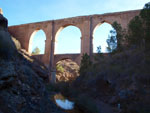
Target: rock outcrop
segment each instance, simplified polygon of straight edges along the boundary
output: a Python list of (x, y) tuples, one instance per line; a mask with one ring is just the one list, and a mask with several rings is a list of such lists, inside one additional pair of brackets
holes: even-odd
[(57, 69), (56, 72), (56, 80), (60, 82), (61, 81), (72, 81), (76, 79), (79, 75), (78, 70), (79, 72), (79, 68), (78, 64), (77, 64), (71, 60), (69, 59), (65, 60), (63, 60), (58, 62), (56, 68)]
[(15, 55), (17, 51), (16, 52), (16, 48), (14, 44), (8, 31), (8, 22), (6, 18), (1, 14), (0, 15), (0, 57), (8, 58), (9, 56), (9, 58), (14, 56)]

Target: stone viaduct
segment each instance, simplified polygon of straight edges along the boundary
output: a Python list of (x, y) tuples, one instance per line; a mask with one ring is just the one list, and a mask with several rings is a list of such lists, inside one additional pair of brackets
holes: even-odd
[[(102, 14), (98, 15), (82, 16), (70, 18), (63, 19), (57, 20), (53, 20), (41, 22), (33, 23), (26, 24), (13, 26), (9, 26), (9, 30), (10, 34), (16, 38), (18, 40), (19, 40), (23, 48), (29, 52), (31, 52), (32, 48), (32, 40), (34, 35), (37, 31), (42, 29), (45, 33), (46, 34), (45, 47), (45, 54), (33, 56), (37, 59), (51, 69), (55, 68), (55, 64), (59, 61), (63, 59), (67, 59), (67, 58), (71, 59), (77, 63), (80, 64), (81, 56), (85, 53), (89, 54), (91, 56), (93, 53), (93, 34), (96, 28), (102, 24), (102, 23), (106, 22), (110, 24), (111, 24), (115, 21), (122, 25), (123, 28), (126, 28), (130, 20), (134, 17), (139, 14), (140, 10), (135, 10), (133, 11), (129, 11), (113, 13)], [(56, 55), (54, 54), (55, 46), (55, 42), (60, 31), (64, 28), (71, 25), (79, 28), (81, 32), (81, 53), (79, 54), (72, 54)]]

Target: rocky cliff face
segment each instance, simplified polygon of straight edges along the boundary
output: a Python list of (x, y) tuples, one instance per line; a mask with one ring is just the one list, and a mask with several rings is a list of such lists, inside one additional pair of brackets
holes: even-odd
[[(16, 48), (8, 32), (7, 27), (7, 19), (3, 17), (4, 16), (0, 14), (0, 113), (53, 113), (61, 113), (62, 111), (58, 109), (52, 101), (50, 101), (49, 97), (46, 91), (43, 78), (44, 76), (46, 79), (46, 71), (38, 65), (34, 64), (25, 58), (24, 58), (22, 54), (18, 53)], [(39, 74), (41, 75), (44, 74), (40, 78)]]
[(56, 73), (56, 77), (57, 81), (60, 81), (58, 82), (63, 81), (70, 81), (70, 82), (76, 79), (79, 75), (78, 70), (79, 72), (79, 68), (78, 64), (77, 64), (71, 60), (70, 59), (67, 59), (65, 60), (60, 61), (57, 63), (56, 70), (57, 68)]

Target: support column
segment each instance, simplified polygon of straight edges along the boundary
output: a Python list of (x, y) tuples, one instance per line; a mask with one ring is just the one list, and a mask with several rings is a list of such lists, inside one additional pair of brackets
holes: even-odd
[(49, 81), (51, 81), (51, 83), (55, 83), (56, 79), (56, 70), (53, 66), (54, 62), (54, 55), (55, 41), (55, 24), (53, 20), (52, 22), (52, 36), (51, 40), (52, 38), (51, 43), (51, 49), (50, 56), (49, 69), (50, 70), (49, 75)]
[(48, 50), (51, 50), (51, 34), (47, 34), (46, 36), (45, 45), (45, 49), (44, 60), (44, 64), (47, 65), (45, 66), (49, 68), (50, 56), (50, 51)]
[(53, 85), (54, 84), (56, 83), (56, 70), (51, 70), (51, 74), (50, 81)]
[(89, 20), (82, 23), (84, 24), (81, 26), (83, 26), (82, 29), (82, 35), (81, 42), (82, 46), (81, 51), (82, 49), (81, 53), (82, 55), (86, 53), (91, 56), (92, 54), (93, 49), (92, 46), (92, 20), (90, 17)]
[(89, 53), (90, 57), (92, 57), (93, 53), (93, 19), (91, 15), (90, 20), (90, 55)]

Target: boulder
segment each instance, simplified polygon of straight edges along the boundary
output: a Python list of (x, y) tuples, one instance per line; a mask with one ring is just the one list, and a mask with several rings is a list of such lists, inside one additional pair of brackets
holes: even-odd
[(17, 50), (14, 43), (13, 42), (10, 35), (8, 31), (8, 22), (6, 18), (1, 14), (0, 15), (0, 57), (10, 58), (14, 56), (17, 52)]

